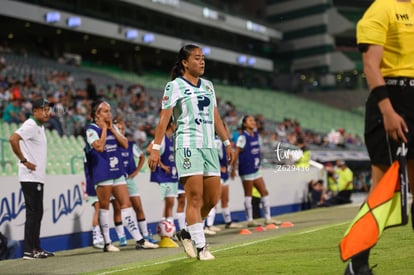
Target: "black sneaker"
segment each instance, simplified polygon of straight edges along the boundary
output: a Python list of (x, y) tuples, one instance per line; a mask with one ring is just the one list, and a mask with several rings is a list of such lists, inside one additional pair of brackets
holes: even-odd
[(46, 255), (35, 250), (31, 251), (33, 252), (24, 252), (23, 257), (23, 259), (31, 260), (34, 259), (40, 259), (47, 258), (47, 256)]
[(52, 252), (41, 249), (38, 249), (35, 251), (46, 256), (47, 257), (52, 257), (56, 255)]

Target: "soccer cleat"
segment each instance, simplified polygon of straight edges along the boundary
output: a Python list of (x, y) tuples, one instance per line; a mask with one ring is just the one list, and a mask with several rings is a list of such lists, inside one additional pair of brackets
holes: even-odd
[(231, 223), (227, 223), (225, 226), (226, 229), (239, 229), (243, 227), (241, 224), (236, 224), (238, 223), (229, 222)]
[(255, 227), (259, 226), (259, 224), (253, 220), (252, 221), (248, 221), (247, 226), (248, 227)]
[(220, 228), (216, 226), (212, 225), (213, 226), (208, 226), (208, 229), (212, 231), (217, 232), (221, 231), (221, 228)]
[(158, 241), (154, 239), (149, 236), (144, 236), (144, 239), (149, 242), (155, 244), (159, 243), (158, 242)]
[(141, 240), (136, 242), (136, 248), (137, 250), (142, 249), (154, 249), (159, 248), (159, 246), (158, 244), (154, 244), (144, 239)]
[(266, 219), (265, 221), (265, 225), (273, 224), (278, 225), (282, 224), (282, 221), (270, 219)]
[(376, 267), (376, 265), (373, 266), (373, 268), (369, 268), (369, 266), (367, 265), (363, 265), (358, 271), (354, 271), (352, 266), (352, 262), (350, 262), (347, 266), (345, 270), (345, 271), (344, 275), (373, 275), (372, 269)]
[(121, 246), (122, 247), (127, 245), (127, 242), (126, 237), (123, 237), (119, 238), (119, 246)]
[(103, 249), (105, 244), (104, 243), (103, 241), (94, 241), (93, 243), (93, 247), (99, 249)]
[(190, 234), (184, 229), (177, 231), (176, 236), (177, 238), (184, 248), (184, 250), (188, 257), (192, 258), (196, 258), (197, 256), (194, 249), (193, 242), (192, 242)]
[(202, 248), (197, 248), (197, 259), (200, 260), (214, 260), (215, 258), (215, 256), (214, 256), (209, 252), (208, 247), (207, 245)]
[(216, 232), (212, 230), (208, 227), (205, 227), (204, 229), (204, 233), (207, 235), (215, 235), (216, 233)]
[(31, 260), (34, 259), (43, 259), (48, 257), (43, 253), (39, 253), (41, 252), (34, 250), (31, 252), (24, 252), (23, 257), (23, 259)]
[(118, 252), (121, 250), (110, 243), (109, 244), (105, 244), (103, 250), (103, 252)]

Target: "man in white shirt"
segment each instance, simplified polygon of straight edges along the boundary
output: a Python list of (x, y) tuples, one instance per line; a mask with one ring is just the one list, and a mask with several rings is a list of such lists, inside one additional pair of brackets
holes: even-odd
[(44, 186), (46, 175), (47, 151), (47, 141), (43, 124), (49, 119), (50, 111), (50, 103), (46, 100), (42, 98), (33, 101), (32, 106), (32, 115), (12, 135), (9, 140), (13, 151), (20, 161), (19, 166), (18, 178), (24, 195), (26, 210), (26, 215), (24, 239), (24, 259), (32, 259), (45, 258), (55, 255), (51, 252), (43, 251), (40, 245), (40, 230), (43, 213), (43, 206)]

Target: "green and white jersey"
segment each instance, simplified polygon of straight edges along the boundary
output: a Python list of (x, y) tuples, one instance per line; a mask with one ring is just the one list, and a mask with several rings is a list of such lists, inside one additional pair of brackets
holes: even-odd
[(177, 77), (175, 80), (168, 82), (165, 88), (162, 103), (162, 109), (169, 109), (173, 108), (173, 117), (176, 124), (175, 138), (175, 148), (215, 148), (214, 109), (217, 104), (214, 88), (210, 81), (200, 78), (199, 82), (196, 87), (181, 77)]

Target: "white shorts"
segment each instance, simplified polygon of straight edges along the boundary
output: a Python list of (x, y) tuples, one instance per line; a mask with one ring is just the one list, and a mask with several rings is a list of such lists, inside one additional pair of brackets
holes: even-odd
[(173, 197), (173, 198), (177, 197), (178, 191), (178, 182), (170, 182), (166, 183), (160, 183), (161, 199), (163, 200), (168, 197)]
[(256, 172), (251, 174), (242, 175), (239, 177), (243, 180), (241, 181), (252, 181), (262, 177), (262, 176), (259, 172), (259, 171)]
[(127, 184), (125, 176), (121, 176), (121, 177), (114, 179), (112, 179), (100, 182), (95, 185), (101, 186), (105, 186), (114, 185), (114, 186), (118, 185)]

